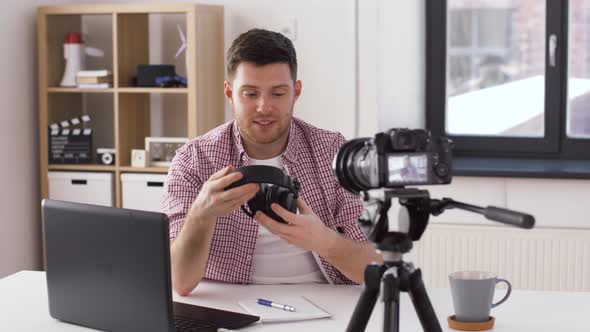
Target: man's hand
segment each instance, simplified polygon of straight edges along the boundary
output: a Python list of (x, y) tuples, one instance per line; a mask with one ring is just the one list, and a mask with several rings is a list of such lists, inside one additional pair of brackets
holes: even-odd
[(272, 210), (279, 216), (283, 218), (288, 224), (281, 223), (274, 220), (264, 213), (260, 211), (256, 213), (255, 218), (260, 224), (271, 232), (289, 243), (301, 248), (315, 252), (322, 256), (328, 256), (333, 246), (340, 236), (334, 231), (325, 226), (319, 218), (308, 205), (304, 202), (302, 198), (298, 198), (297, 204), (300, 214), (295, 214), (285, 209), (278, 204), (274, 203), (271, 206)]
[(182, 296), (188, 295), (202, 279), (204, 275), (216, 221), (218, 217), (222, 217), (230, 213), (255, 195), (259, 188), (258, 184), (247, 184), (226, 191), (223, 189), (243, 177), (242, 172), (229, 173), (233, 170), (233, 166), (228, 166), (210, 176), (204, 184), (186, 216), (182, 229), (171, 245), (171, 260), (172, 284), (175, 290)]
[(290, 224), (279, 223), (258, 210), (255, 216), (260, 225), (289, 243), (301, 248), (313, 251), (325, 259), (337, 269), (350, 279), (358, 283), (362, 283), (364, 278), (364, 268), (373, 262), (382, 263), (383, 259), (380, 253), (376, 251), (372, 244), (365, 242), (358, 242), (348, 239), (327, 227), (304, 201), (300, 197), (297, 202), (300, 214), (294, 214), (274, 202), (271, 207), (275, 213)]
[(216, 218), (226, 216), (253, 197), (259, 189), (259, 185), (254, 183), (244, 185), (225, 191), (224, 188), (241, 179), (244, 175), (240, 172), (230, 173), (233, 169), (233, 166), (228, 166), (213, 174), (204, 184), (201, 190), (192, 205), (188, 213), (188, 219), (209, 220), (216, 220)]

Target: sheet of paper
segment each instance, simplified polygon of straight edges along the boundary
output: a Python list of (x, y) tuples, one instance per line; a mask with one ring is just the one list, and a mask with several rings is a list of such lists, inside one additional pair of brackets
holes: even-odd
[(245, 299), (238, 302), (245, 310), (252, 314), (260, 317), (262, 323), (284, 322), (306, 320), (331, 317), (331, 315), (304, 297), (300, 296), (291, 296), (287, 297), (277, 297), (263, 298), (281, 304), (285, 304), (296, 308), (296, 312), (291, 312), (276, 308), (257, 304), (257, 298), (251, 299)]

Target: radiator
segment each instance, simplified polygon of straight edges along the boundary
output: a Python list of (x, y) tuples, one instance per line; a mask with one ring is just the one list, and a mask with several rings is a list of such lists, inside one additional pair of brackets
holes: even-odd
[(418, 267), (422, 269), (424, 281), (427, 287), (449, 287), (448, 276), (450, 272), (464, 270), (482, 270), (494, 272), (500, 277), (507, 279), (511, 282), (514, 288), (524, 289), (564, 291), (590, 291), (590, 230), (572, 229), (545, 229), (523, 230), (507, 227), (483, 226), (470, 226), (430, 224), (420, 241), (414, 242), (413, 251), (404, 256), (404, 260), (411, 261)]

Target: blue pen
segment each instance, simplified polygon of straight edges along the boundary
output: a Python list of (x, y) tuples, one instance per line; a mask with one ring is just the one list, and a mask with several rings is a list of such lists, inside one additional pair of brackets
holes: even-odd
[(257, 302), (258, 304), (283, 310), (293, 312), (297, 311), (296, 310), (296, 308), (288, 305), (281, 304), (268, 300), (262, 299), (258, 299)]

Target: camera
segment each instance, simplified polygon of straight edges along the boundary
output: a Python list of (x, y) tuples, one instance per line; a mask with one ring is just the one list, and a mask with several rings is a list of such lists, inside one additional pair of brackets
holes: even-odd
[(99, 148), (96, 150), (97, 156), (97, 160), (99, 164), (106, 165), (114, 165), (115, 161), (115, 149), (109, 148)]
[(452, 148), (452, 141), (445, 137), (432, 138), (429, 131), (421, 129), (394, 128), (378, 133), (372, 138), (359, 138), (348, 141), (341, 147), (333, 161), (333, 171), (341, 185), (347, 190), (355, 194), (372, 189), (383, 188), (402, 188), (407, 185), (422, 185), (447, 184), (451, 182)]

